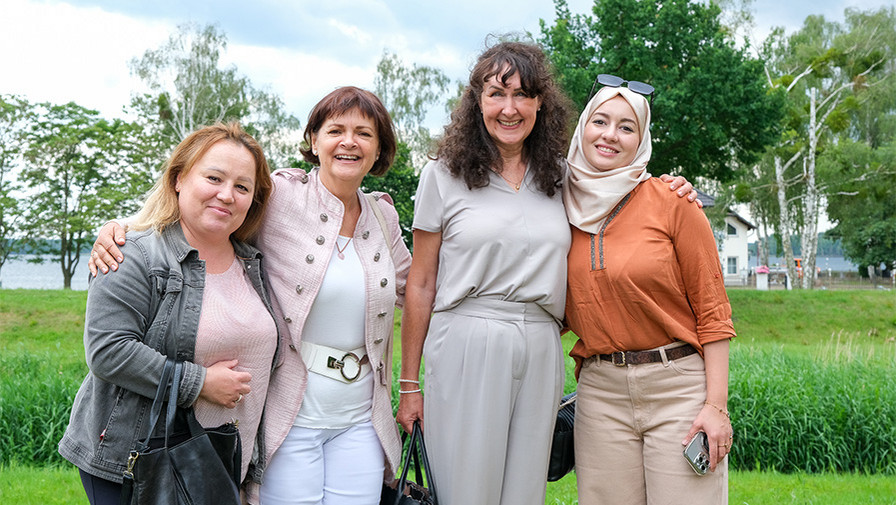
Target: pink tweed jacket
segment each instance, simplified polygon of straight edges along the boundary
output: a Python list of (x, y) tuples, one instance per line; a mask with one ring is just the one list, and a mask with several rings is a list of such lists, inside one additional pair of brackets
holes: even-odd
[[(274, 173), (274, 190), (256, 245), (264, 253), (265, 268), (281, 329), (282, 338), (279, 361), (272, 374), (265, 407), (264, 461), (268, 461), (287, 435), (301, 406), (307, 383), (307, 371), (300, 353), (303, 329), (307, 315), (322, 283), (344, 215), (343, 203), (328, 191), (319, 180), (316, 168), (309, 175), (300, 169), (284, 169)], [(397, 425), (392, 415), (391, 400), (392, 356), (384, 356), (392, 338), (394, 307), (403, 305), (405, 286), (411, 260), (410, 254), (402, 240), (397, 213), (388, 194), (375, 194), (391, 234), (392, 245), (387, 244), (381, 227), (367, 199), (359, 192), (362, 209), (353, 237), (365, 273), (366, 297), (365, 341), (375, 381), (372, 421), (386, 456), (386, 473), (393, 476), (399, 464), (401, 448)], [(250, 485), (249, 501), (256, 504), (258, 485)]]

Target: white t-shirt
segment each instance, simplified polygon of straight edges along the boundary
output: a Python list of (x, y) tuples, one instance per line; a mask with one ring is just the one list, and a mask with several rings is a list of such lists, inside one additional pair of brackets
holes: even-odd
[[(312, 305), (302, 333), (303, 341), (348, 351), (365, 346), (365, 321), (366, 299), (363, 268), (350, 237), (338, 236), (320, 289)], [(308, 428), (345, 428), (371, 420), (374, 374), (370, 373), (352, 383), (347, 383), (309, 371), (307, 387), (302, 404), (293, 425)], [(338, 257), (341, 249), (344, 259)]]

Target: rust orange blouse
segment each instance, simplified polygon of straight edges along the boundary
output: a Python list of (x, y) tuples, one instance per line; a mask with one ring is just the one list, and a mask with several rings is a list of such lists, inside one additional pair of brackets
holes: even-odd
[(703, 344), (735, 337), (730, 304), (725, 290), (717, 247), (707, 218), (696, 205), (668, 190), (667, 185), (654, 177), (637, 186), (614, 210), (597, 236), (572, 227), (572, 243), (568, 258), (568, 290), (566, 313), (568, 326), (579, 337), (570, 354), (577, 361), (576, 374), (583, 359), (597, 354), (652, 349), (678, 340), (690, 343), (702, 354)]

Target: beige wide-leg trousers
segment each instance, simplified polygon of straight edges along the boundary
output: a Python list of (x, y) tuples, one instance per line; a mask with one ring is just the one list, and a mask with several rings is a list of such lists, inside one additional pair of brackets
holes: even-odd
[(609, 362), (590, 357), (583, 364), (579, 377), (574, 436), (579, 505), (727, 505), (727, 457), (718, 465), (714, 473), (698, 476), (684, 459), (682, 442), (706, 399), (706, 379), (703, 359), (698, 353), (673, 361), (636, 365), (616, 366)]
[(433, 316), (424, 346), (425, 371), (424, 426), (425, 441), (441, 505), (544, 505), (547, 468), (552, 433), (562, 389), (564, 370), (558, 323), (535, 303), (517, 303), (488, 298), (469, 298), (457, 307)]

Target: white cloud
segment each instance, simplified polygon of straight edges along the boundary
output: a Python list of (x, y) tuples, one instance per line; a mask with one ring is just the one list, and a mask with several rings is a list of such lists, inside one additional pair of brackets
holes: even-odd
[[(282, 97), (291, 112), (304, 119), (315, 102), (338, 85), (350, 84), (372, 88), (376, 65), (384, 49), (399, 55), (405, 62), (441, 68), (452, 80), (464, 80), (487, 35), (526, 30), (538, 34), (538, 18), (553, 20), (553, 3), (546, 0), (428, 2), (416, 0), (380, 0), (311, 2), (303, 0), (263, 0), (250, 6), (241, 0), (206, 0), (137, 2), (104, 0), (4, 0), (0, 27), (0, 93), (24, 94), (32, 101), (73, 102), (96, 109), (108, 117), (120, 116), (122, 107), (128, 104), (131, 92), (140, 88), (140, 83), (128, 73), (127, 61), (161, 45), (180, 22), (217, 23), (228, 36), (229, 46), (222, 59), (225, 64), (233, 64), (257, 86), (268, 86)], [(847, 4), (868, 8), (891, 4), (893, 0), (798, 0), (782, 3), (778, 0), (755, 0), (757, 30), (779, 23), (795, 30), (810, 12), (840, 16)], [(569, 0), (570, 12), (589, 13), (593, 0)]]
[(127, 64), (130, 59), (164, 40), (170, 30), (169, 26), (108, 13), (96, 8), (78, 8), (65, 4), (51, 5), (23, 0), (10, 0), (4, 3), (3, 15), (0, 19), (0, 66), (0, 92), (26, 95), (30, 100), (62, 103), (73, 101), (83, 106), (97, 109), (106, 116), (121, 116), (121, 107), (129, 102), (130, 93), (137, 81), (130, 76)]

